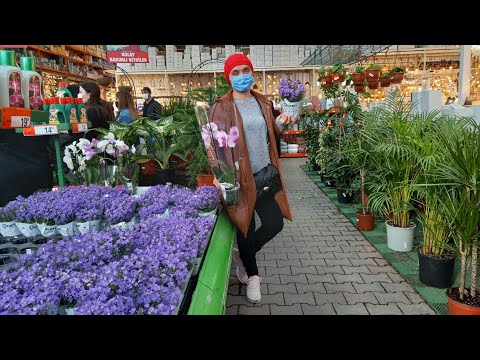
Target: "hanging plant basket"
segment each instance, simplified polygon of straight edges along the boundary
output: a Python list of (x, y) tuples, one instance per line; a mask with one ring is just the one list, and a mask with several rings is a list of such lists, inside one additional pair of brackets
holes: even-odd
[(363, 85), (364, 81), (365, 81), (366, 75), (365, 73), (354, 73), (350, 76), (352, 76), (352, 80), (355, 85)]
[(404, 73), (398, 72), (399, 73), (394, 73), (390, 75), (391, 84), (399, 84), (403, 81), (404, 75)]
[(366, 79), (368, 82), (372, 81), (376, 81), (379, 79), (381, 71), (381, 69), (368, 69), (370, 70), (365, 70)]
[(345, 82), (346, 74), (345, 72), (343, 75), (340, 75), (338, 72), (334, 72), (332, 75), (333, 84), (334, 83), (342, 83), (344, 80)]
[(380, 82), (377, 80), (373, 81), (368, 81), (368, 88), (372, 90), (380, 88), (379, 87)]
[(361, 84), (354, 84), (354, 90), (358, 93), (362, 93), (364, 90), (364, 85), (363, 83)]
[(327, 75), (323, 77), (322, 78), (322, 84), (325, 86), (333, 86), (333, 79), (332, 75)]
[(389, 87), (391, 83), (391, 81), (390, 77), (385, 77), (387, 78), (379, 78), (379, 80), (381, 87)]

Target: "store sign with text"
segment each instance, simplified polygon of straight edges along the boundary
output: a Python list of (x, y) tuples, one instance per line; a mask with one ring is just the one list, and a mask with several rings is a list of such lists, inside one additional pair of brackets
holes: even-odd
[(107, 58), (108, 62), (113, 63), (149, 63), (148, 52), (148, 45), (107, 45)]

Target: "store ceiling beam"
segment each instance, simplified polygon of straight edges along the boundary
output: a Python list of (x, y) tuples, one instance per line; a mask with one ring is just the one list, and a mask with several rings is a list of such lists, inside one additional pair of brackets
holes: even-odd
[(362, 59), (365, 59), (379, 52), (389, 48), (391, 45), (323, 45), (316, 49), (313, 54), (302, 62), (301, 65), (305, 66), (320, 65), (332, 65), (336, 63), (349, 64), (356, 62)]

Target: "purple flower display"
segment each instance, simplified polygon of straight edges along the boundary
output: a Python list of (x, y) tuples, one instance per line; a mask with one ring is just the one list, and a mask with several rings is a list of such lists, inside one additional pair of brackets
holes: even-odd
[(206, 212), (212, 211), (213, 209), (217, 208), (220, 202), (220, 197), (221, 195), (220, 190), (213, 186), (201, 186), (194, 191), (192, 202), (193, 207), (199, 211)]
[(133, 215), (138, 202), (141, 210), (149, 209), (155, 214), (153, 207), (159, 203), (166, 207), (170, 203), (172, 212), (184, 215), (162, 219), (151, 216), (129, 229), (110, 228), (96, 233), (86, 233), (49, 241), (32, 254), (19, 256), (17, 262), (7, 269), (0, 270), (0, 314), (47, 314), (58, 305), (76, 306), (76, 314), (175, 314), (182, 300), (183, 292), (196, 256), (205, 250), (207, 235), (214, 226), (213, 218), (198, 218), (191, 216), (196, 210), (192, 206), (192, 201), (197, 201), (201, 198), (209, 202), (209, 190), (203, 189), (197, 199), (191, 190), (163, 187), (150, 188), (150, 195), (136, 199), (125, 189), (93, 187), (63, 189), (57, 192), (35, 194), (26, 199), (20, 198), (5, 207), (9, 209), (17, 208), (16, 213), (22, 215), (24, 219), (34, 219), (40, 216), (59, 219), (59, 207), (54, 205), (64, 201), (64, 214), (87, 214), (87, 205), (91, 204), (96, 211), (104, 206), (107, 220), (111, 222), (128, 221)]
[(280, 79), (279, 95), (282, 100), (286, 99), (290, 102), (297, 102), (303, 99), (305, 95), (306, 89), (304, 85), (299, 81), (293, 81), (289, 79)]
[(131, 220), (134, 216), (138, 201), (135, 197), (118, 197), (116, 198), (110, 197), (110, 199), (106, 201), (105, 210), (105, 217), (110, 224), (116, 224), (122, 222), (127, 222)]

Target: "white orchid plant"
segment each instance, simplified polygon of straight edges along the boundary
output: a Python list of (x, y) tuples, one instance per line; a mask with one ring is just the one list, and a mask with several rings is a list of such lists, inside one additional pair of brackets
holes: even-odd
[(94, 138), (90, 141), (83, 138), (78, 141), (73, 143), (65, 148), (63, 160), (71, 171), (67, 176), (71, 183), (77, 185), (89, 185), (94, 184), (109, 185), (113, 186), (123, 182), (123, 168), (125, 157), (129, 157), (134, 155), (136, 151), (134, 144), (130, 147), (121, 140), (115, 139), (115, 135), (110, 131), (100, 141)]

